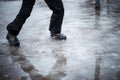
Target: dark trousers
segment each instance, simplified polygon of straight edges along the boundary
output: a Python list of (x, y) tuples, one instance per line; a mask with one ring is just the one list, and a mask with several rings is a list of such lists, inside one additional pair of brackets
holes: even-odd
[[(8, 24), (7, 28), (8, 32), (15, 36), (17, 36), (19, 33), (22, 27), (26, 20), (30, 15), (33, 8), (34, 3), (35, 5), (35, 0), (23, 0), (22, 6), (18, 14), (14, 20), (9, 24)], [(60, 33), (61, 31), (61, 27), (64, 15), (64, 9), (63, 5), (62, 0), (45, 0), (45, 1), (50, 9), (53, 11), (50, 22), (49, 28), (50, 32), (55, 33)]]

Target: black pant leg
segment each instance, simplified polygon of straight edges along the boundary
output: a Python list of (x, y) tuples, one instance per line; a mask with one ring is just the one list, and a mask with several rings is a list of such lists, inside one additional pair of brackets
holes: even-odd
[(45, 0), (45, 1), (49, 7), (53, 12), (52, 16), (51, 17), (50, 23), (49, 30), (54, 33), (60, 33), (61, 31), (61, 26), (63, 21), (64, 13), (64, 7), (62, 1), (63, 0)]
[(7, 27), (7, 30), (13, 35), (17, 36), (19, 33), (22, 27), (26, 20), (30, 15), (31, 12), (33, 8), (33, 6), (35, 2), (35, 0), (23, 0), (21, 8), (18, 14), (14, 20), (14, 21), (10, 23)]

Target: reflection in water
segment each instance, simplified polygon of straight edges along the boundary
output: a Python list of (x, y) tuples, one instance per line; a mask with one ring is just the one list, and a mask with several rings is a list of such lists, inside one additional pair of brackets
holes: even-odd
[(61, 42), (59, 45), (59, 42), (57, 46), (56, 44), (56, 47), (52, 49), (52, 53), (55, 57), (56, 58), (56, 62), (53, 66), (51, 70), (47, 76), (43, 76), (42, 74), (38, 73), (38, 72), (34, 67), (27, 59), (24, 54), (23, 54), (21, 49), (23, 48), (19, 47), (21, 48), (15, 47), (13, 47), (7, 46), (7, 50), (4, 50), (11, 54), (13, 58), (13, 62), (16, 63), (14, 62), (18, 62), (23, 70), (29, 74), (30, 74), (31, 79), (34, 80), (60, 80), (67, 75), (66, 74), (65, 71), (66, 73), (66, 63), (67, 61), (65, 56), (64, 55), (63, 53), (62, 55), (62, 51)]
[(95, 73), (95, 79), (93, 80), (100, 80), (100, 71), (101, 67), (100, 69), (101, 59), (101, 55), (97, 56), (96, 60)]
[(109, 16), (110, 11), (109, 6), (110, 8), (110, 0), (107, 0), (107, 4), (106, 2), (107, 6), (107, 13)]
[(66, 58), (62, 53), (62, 49), (60, 48), (62, 48), (59, 43), (58, 45), (54, 50), (53, 48), (52, 54), (54, 54), (56, 59), (56, 62), (52, 68), (51, 72), (49, 72), (49, 74), (47, 76), (48, 80), (61, 80), (65, 75), (66, 77), (65, 69), (66, 71)]
[(100, 10), (96, 9), (95, 10), (95, 28), (98, 29), (100, 28)]
[(0, 80), (18, 80), (16, 79), (21, 80), (24, 78), (24, 80), (31, 80), (27, 78), (29, 77), (27, 76), (25, 72), (24, 74), (24, 72), (18, 64), (17, 61), (18, 59), (20, 61), (24, 59), (20, 59), (21, 57), (19, 55), (19, 48), (15, 47), (12, 47), (7, 44), (2, 42), (2, 44), (0, 44), (1, 45), (0, 48), (0, 54), (1, 52), (0, 57)]
[(39, 74), (38, 70), (36, 70), (34, 66), (29, 62), (25, 56), (26, 55), (23, 55), (22, 51), (21, 53), (21, 48), (15, 47), (9, 47), (9, 50), (12, 55), (13, 55), (14, 59), (14, 61), (19, 63), (22, 69), (29, 74), (32, 80), (48, 80), (41, 74)]
[(100, 0), (95, 0), (95, 8), (98, 10), (100, 10)]

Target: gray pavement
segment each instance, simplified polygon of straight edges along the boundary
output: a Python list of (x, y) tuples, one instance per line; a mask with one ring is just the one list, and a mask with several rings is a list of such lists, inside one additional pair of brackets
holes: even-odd
[(50, 16), (52, 12), (51, 12), (43, 1), (37, 1), (36, 5), (35, 5), (31, 15), (24, 25), (24, 26), (18, 37), (20, 40), (21, 44), (20, 48), (18, 48), (10, 47), (7, 42), (5, 38), (7, 32), (6, 29), (7, 24), (12, 21), (20, 9), (21, 1), (16, 1), (0, 2), (0, 58), (0, 80), (6, 80), (6, 76), (8, 80), (18, 80), (22, 80), (24, 78), (26, 80), (120, 80), (120, 42), (120, 5), (120, 1), (118, 0), (101, 0), (101, 8), (99, 12), (99, 10), (95, 10), (95, 6), (90, 1), (92, 0), (64, 0), (65, 14), (62, 32), (66, 34), (68, 38), (66, 41), (57, 41), (50, 38), (48, 29)]

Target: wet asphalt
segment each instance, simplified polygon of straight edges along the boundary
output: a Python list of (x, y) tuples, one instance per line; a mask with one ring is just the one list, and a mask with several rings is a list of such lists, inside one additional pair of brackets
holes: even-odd
[(92, 0), (64, 0), (65, 14), (62, 28), (62, 32), (67, 35), (67, 40), (63, 41), (53, 40), (50, 36), (48, 29), (49, 24), (50, 16), (52, 13), (43, 1), (37, 1), (35, 5), (31, 15), (27, 20), (22, 29), (18, 37), (21, 43), (21, 45), (19, 48), (15, 47), (10, 47), (5, 37), (7, 33), (6, 27), (8, 23), (9, 23), (14, 19), (17, 14), (19, 10), (21, 5), (21, 1), (6, 1), (8, 2), (1, 1), (0, 4), (0, 80), (120, 80), (120, 42), (120, 5), (120, 1), (118, 0), (101, 0), (101, 5), (100, 9), (95, 10), (95, 2)]

